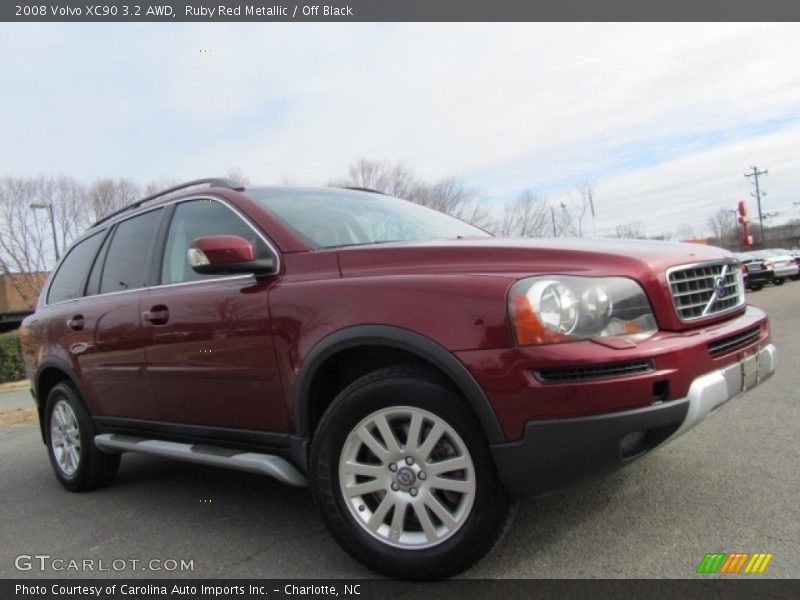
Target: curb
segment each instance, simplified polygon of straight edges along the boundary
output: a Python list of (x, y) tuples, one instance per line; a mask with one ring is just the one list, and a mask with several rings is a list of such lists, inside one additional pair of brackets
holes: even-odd
[(0, 392), (22, 389), (28, 388), (30, 385), (28, 379), (14, 382), (0, 383)]

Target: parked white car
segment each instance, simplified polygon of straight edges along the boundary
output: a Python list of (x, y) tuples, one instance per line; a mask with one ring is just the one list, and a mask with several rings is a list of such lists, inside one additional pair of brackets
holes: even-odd
[(787, 278), (797, 279), (800, 272), (800, 268), (797, 263), (795, 256), (787, 250), (777, 249), (767, 249), (765, 250), (759, 250), (751, 252), (752, 255), (766, 260), (771, 265), (774, 272), (774, 278), (773, 283), (780, 286)]

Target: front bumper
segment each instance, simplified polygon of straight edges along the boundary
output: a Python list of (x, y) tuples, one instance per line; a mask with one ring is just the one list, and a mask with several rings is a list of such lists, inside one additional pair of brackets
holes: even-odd
[(574, 418), (531, 421), (526, 424), (522, 439), (514, 442), (494, 445), (492, 451), (500, 474), (512, 495), (543, 493), (567, 485), (582, 478), (617, 469), (691, 429), (722, 404), (767, 380), (775, 372), (776, 350), (772, 344), (766, 344), (754, 352), (747, 354), (739, 361), (697, 377), (691, 384), (686, 397), (634, 410)]

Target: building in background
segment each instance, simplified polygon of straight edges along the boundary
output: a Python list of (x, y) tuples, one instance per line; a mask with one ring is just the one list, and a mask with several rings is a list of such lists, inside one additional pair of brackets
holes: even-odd
[(16, 328), (26, 316), (32, 313), (37, 302), (39, 293), (49, 274), (48, 272), (37, 272), (35, 273), (0, 273), (0, 331), (5, 331)]

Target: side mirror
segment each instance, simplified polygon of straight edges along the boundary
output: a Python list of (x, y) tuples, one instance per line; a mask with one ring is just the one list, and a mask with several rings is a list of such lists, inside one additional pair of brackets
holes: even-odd
[(201, 237), (193, 240), (187, 254), (188, 261), (193, 270), (202, 274), (220, 274), (249, 273), (259, 275), (275, 273), (276, 261), (273, 257), (256, 259), (254, 248), (252, 244), (239, 236), (223, 235)]

